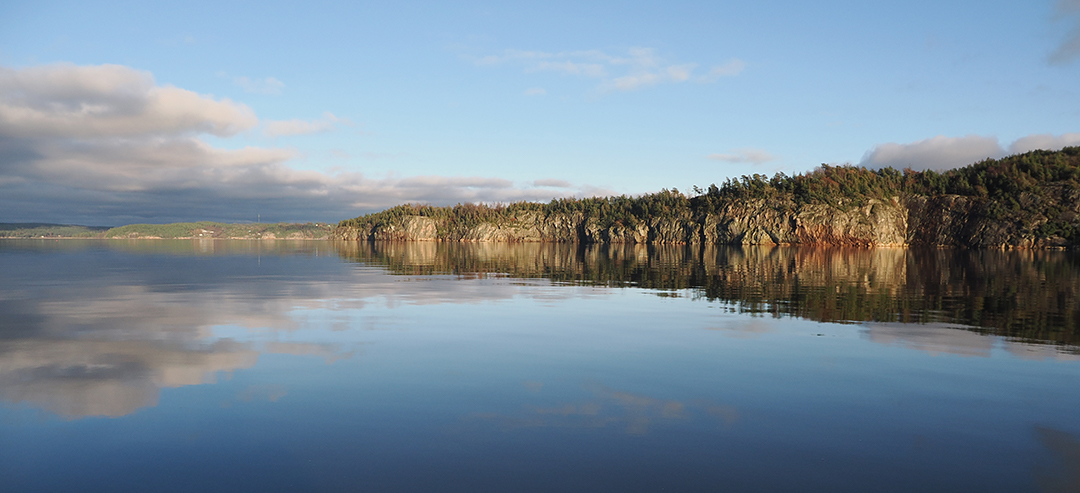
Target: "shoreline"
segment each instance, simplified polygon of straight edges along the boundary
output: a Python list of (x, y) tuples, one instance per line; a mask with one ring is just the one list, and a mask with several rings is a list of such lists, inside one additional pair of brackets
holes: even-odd
[(0, 241), (7, 240), (29, 241), (56, 240), (131, 241), (154, 240), (247, 241), (320, 241), (340, 243), (413, 244), (529, 245), (567, 244), (581, 246), (614, 246), (621, 247), (632, 246), (655, 247), (695, 247), (700, 248), (713, 247), (768, 248), (829, 248), (862, 250), (885, 249), (914, 250), (1024, 251), (1077, 251), (1077, 247), (1048, 245), (1042, 246), (1009, 245), (977, 247), (950, 245), (896, 244), (842, 244), (823, 242), (808, 243), (750, 244), (728, 243), (676, 242), (593, 242), (546, 240), (534, 241), (519, 241), (468, 239), (354, 239), (328, 238), (253, 238), (235, 237), (223, 238), (189, 237), (165, 238), (157, 237), (112, 238), (91, 237), (0, 237)]

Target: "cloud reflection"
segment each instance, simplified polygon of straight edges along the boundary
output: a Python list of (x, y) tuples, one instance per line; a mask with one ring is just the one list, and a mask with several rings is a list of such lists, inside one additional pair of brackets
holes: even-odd
[(276, 402), (287, 394), (285, 387), (278, 385), (251, 385), (239, 393), (236, 397), (237, 400), (243, 402), (250, 402), (263, 399), (272, 402)]
[(550, 406), (524, 405), (520, 414), (508, 415), (496, 413), (475, 413), (470, 418), (491, 422), (500, 428), (506, 430), (541, 427), (566, 428), (618, 428), (630, 435), (647, 435), (651, 426), (658, 422), (674, 422), (701, 418), (718, 420), (725, 429), (739, 420), (739, 414), (736, 407), (705, 402), (688, 403), (677, 400), (661, 399), (642, 394), (615, 389), (599, 383), (587, 383), (581, 387), (592, 395), (593, 399), (583, 402), (574, 402)]
[(991, 357), (993, 350), (998, 347), (1021, 359), (1036, 360), (1052, 359), (1066, 361), (1080, 361), (1080, 355), (1060, 351), (1056, 346), (1035, 345), (1009, 339), (992, 337), (958, 327), (945, 324), (882, 324), (868, 323), (863, 325), (866, 336), (872, 342), (926, 352), (932, 355), (947, 354), (972, 357)]
[(964, 356), (990, 357), (996, 339), (940, 324), (864, 324), (865, 332), (870, 341), (881, 344), (898, 346), (934, 354), (952, 354)]
[(122, 417), (141, 408), (157, 405), (160, 389), (216, 382), (216, 374), (251, 367), (256, 362), (257, 353), (233, 342), (223, 341), (204, 347), (188, 347), (174, 343), (147, 341), (101, 341), (71, 339), (67, 340), (25, 340), (0, 342), (0, 399), (10, 402), (23, 402), (68, 418), (91, 416)]
[(270, 342), (263, 345), (263, 353), (296, 355), (301, 356), (315, 356), (324, 360), (327, 364), (331, 364), (339, 360), (346, 359), (350, 359), (355, 353), (355, 351), (342, 352), (340, 345), (334, 344), (321, 344), (290, 342)]
[[(337, 255), (317, 261), (316, 249), (332, 249), (332, 243), (272, 243), (214, 242), (208, 250), (205, 244), (181, 241), (66, 243), (50, 253), (47, 262), (19, 257), (26, 252), (0, 245), (0, 270), (6, 277), (0, 295), (0, 401), (43, 409), (64, 417), (123, 416), (157, 404), (162, 389), (215, 382), (220, 374), (254, 367), (260, 353), (314, 356), (329, 364), (354, 357), (359, 343), (341, 344), (306, 340), (307, 312), (326, 311), (331, 330), (374, 330), (399, 323), (384, 316), (358, 316), (356, 311), (375, 305), (392, 307), (404, 304), (475, 303), (512, 298), (524, 292), (553, 290), (547, 283), (515, 284), (504, 278), (480, 276), (466, 282), (454, 277), (388, 276), (383, 269), (341, 264)], [(571, 292), (536, 294), (539, 298), (570, 297)], [(233, 339), (218, 336), (224, 326)]]

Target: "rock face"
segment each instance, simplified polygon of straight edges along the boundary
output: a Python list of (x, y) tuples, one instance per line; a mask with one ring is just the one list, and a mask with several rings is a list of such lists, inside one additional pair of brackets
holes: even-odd
[(719, 244), (744, 245), (822, 244), (860, 246), (898, 246), (906, 244), (907, 210), (897, 197), (888, 202), (872, 200), (866, 206), (845, 211), (826, 205), (810, 205), (799, 208), (787, 203), (771, 204), (761, 200), (728, 206), (721, 214), (707, 216), (703, 222), (702, 242)]
[(1035, 230), (1047, 220), (1039, 211), (1038, 204), (1030, 203), (1031, 197), (1020, 196), (1020, 201), (1025, 206), (1022, 212), (1003, 219), (994, 219), (986, 203), (973, 200), (967, 197), (945, 195), (938, 197), (917, 197), (908, 201), (910, 214), (913, 219), (908, 226), (908, 243), (915, 245), (956, 246), (980, 248), (1061, 248), (1069, 246), (1065, 238), (1058, 236), (1036, 239)]
[(721, 212), (709, 214), (655, 217), (632, 224), (605, 225), (580, 213), (547, 215), (528, 211), (498, 223), (484, 222), (466, 227), (452, 227), (444, 221), (422, 216), (406, 216), (387, 224), (367, 228), (337, 227), (331, 238), (346, 240), (509, 242), (562, 242), (636, 244), (794, 245), (805, 244), (848, 246), (906, 246), (911, 245), (986, 248), (1039, 248), (1068, 246), (1064, 238), (1053, 237), (1036, 240), (1034, 230), (1040, 223), (1038, 212), (1030, 212), (1031, 217), (996, 219), (987, 211), (987, 204), (967, 197), (943, 195), (934, 197), (894, 197), (888, 200), (870, 200), (861, 207), (842, 207), (815, 204), (798, 206), (790, 200), (751, 200), (727, 205)]

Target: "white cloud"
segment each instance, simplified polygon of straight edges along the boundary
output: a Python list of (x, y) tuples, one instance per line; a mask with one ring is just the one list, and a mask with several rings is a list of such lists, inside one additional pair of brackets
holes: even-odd
[(247, 92), (257, 94), (280, 95), (285, 84), (279, 80), (273, 77), (267, 77), (263, 79), (251, 79), (244, 76), (232, 77), (234, 84), (242, 88)]
[(614, 79), (600, 87), (604, 90), (632, 91), (644, 87), (654, 85), (667, 79), (661, 75), (653, 73), (642, 73), (642, 74), (622, 76)]
[(295, 119), (289, 120), (269, 121), (265, 123), (263, 133), (268, 136), (274, 137), (285, 136), (304, 135), (327, 132), (335, 129), (339, 124), (350, 125), (354, 125), (351, 121), (345, 118), (340, 118), (329, 112), (325, 112), (321, 118), (316, 120), (305, 120)]
[(542, 179), (540, 180), (535, 180), (533, 183), (534, 186), (541, 187), (564, 188), (571, 188), (572, 186), (570, 182), (564, 180), (556, 179)]
[[(205, 134), (226, 137), (257, 126), (260, 122), (248, 106), (169, 86), (158, 86), (149, 73), (115, 65), (87, 66), (62, 64), (20, 69), (0, 68), (0, 209), (7, 220), (95, 224), (248, 219), (257, 209), (266, 220), (337, 220), (405, 202), (422, 202), (444, 205), (470, 201), (502, 202), (588, 195), (607, 192), (585, 186), (554, 191), (529, 185), (520, 187), (498, 177), (447, 177), (437, 176), (370, 178), (359, 173), (298, 170), (288, 164), (297, 154), (290, 149), (247, 147), (236, 149), (216, 148), (200, 138)], [(263, 128), (268, 135), (293, 135), (324, 130), (351, 122), (327, 112), (318, 120), (270, 121)]]
[(706, 75), (699, 78), (699, 82), (714, 82), (724, 77), (732, 77), (741, 74), (745, 67), (745, 62), (738, 59), (733, 59), (724, 65), (722, 65), (713, 67)]
[(679, 83), (691, 80), (703, 83), (716, 82), (719, 78), (739, 75), (746, 64), (735, 58), (724, 65), (714, 67), (704, 75), (695, 76), (696, 63), (670, 63), (662, 58), (652, 48), (630, 48), (625, 55), (616, 56), (597, 50), (588, 50), (553, 53), (536, 51), (505, 50), (500, 54), (485, 56), (474, 60), (475, 65), (486, 66), (505, 64), (519, 64), (526, 73), (553, 72), (599, 80), (597, 88), (600, 92), (631, 91), (664, 83)]
[(551, 71), (571, 75), (580, 75), (592, 78), (600, 78), (606, 76), (607, 73), (603, 65), (592, 63), (579, 63), (568, 61), (542, 61), (531, 65), (526, 71), (534, 72), (545, 71)]
[(776, 159), (777, 157), (764, 150), (752, 148), (737, 149), (730, 153), (718, 154), (712, 154), (706, 157), (714, 160), (733, 163), (743, 163), (762, 164)]
[(400, 204), (417, 202), (447, 205), (464, 202), (503, 203), (519, 201), (545, 201), (562, 197), (584, 197), (613, 195), (611, 190), (587, 186), (556, 192), (542, 188), (517, 188), (511, 181), (499, 178), (475, 177), (418, 176), (400, 179), (394, 178), (374, 180), (356, 176), (344, 184), (344, 189), (357, 199), (350, 204), (357, 209), (369, 210), (380, 209)]
[(682, 64), (684, 65), (670, 66), (665, 69), (667, 77), (673, 82), (682, 82), (688, 80), (691, 76), (691, 74), (697, 64)]
[(417, 176), (396, 180), (396, 184), (406, 187), (427, 187), (450, 188), (481, 189), (510, 189), (514, 184), (508, 180), (499, 178), (479, 177), (455, 177), (433, 176)]
[[(195, 138), (177, 138), (140, 141), (62, 142), (49, 141), (33, 143), (39, 158), (11, 170), (26, 178), (74, 188), (112, 192), (189, 189), (215, 187), (252, 178), (256, 174), (281, 174), (285, 169), (282, 163), (295, 156), (293, 151), (281, 149), (246, 148), (235, 150), (217, 149)], [(8, 172), (7, 166), (0, 164), (0, 173)]]
[(916, 170), (930, 169), (940, 171), (969, 165), (987, 158), (999, 158), (1012, 154), (1017, 154), (1037, 150), (1059, 150), (1064, 147), (1080, 145), (1080, 133), (1067, 133), (1057, 136), (1050, 134), (1034, 134), (1022, 137), (1016, 140), (1005, 149), (999, 143), (997, 138), (972, 135), (961, 137), (938, 136), (907, 144), (889, 143), (876, 146), (865, 154), (860, 165), (872, 168), (891, 167), (895, 169), (910, 168)]
[(606, 59), (610, 60), (610, 63), (617, 65), (628, 65), (645, 68), (655, 68), (662, 65), (662, 60), (656, 54), (654, 49), (650, 48), (642, 48), (638, 47), (628, 49), (628, 57), (609, 57), (603, 55)]
[(1076, 146), (1080, 145), (1080, 133), (1067, 133), (1059, 136), (1055, 136), (1051, 134), (1035, 134), (1023, 137), (1012, 143), (1009, 147), (1009, 154), (1016, 154), (1039, 149), (1056, 151), (1068, 146)]
[(528, 88), (524, 93), (524, 95), (529, 96), (542, 96), (547, 94), (546, 90), (542, 88)]
[(549, 59), (558, 56), (554, 54), (542, 52), (517, 50), (509, 49), (504, 51), (499, 55), (487, 55), (475, 61), (476, 65), (491, 65), (503, 63), (510, 61), (521, 60), (526, 60)]
[(1068, 19), (1075, 24), (1066, 37), (1049, 56), (1048, 61), (1052, 64), (1062, 64), (1070, 62), (1080, 57), (1080, 0), (1059, 0), (1056, 9), (1056, 13), (1059, 19)]
[(895, 169), (934, 170), (944, 170), (968, 165), (989, 158), (1000, 158), (1004, 153), (996, 137), (985, 137), (973, 135), (962, 137), (951, 137), (939, 136), (907, 144), (889, 143), (879, 145), (865, 154), (860, 164), (870, 168), (878, 168), (891, 167)]
[(249, 107), (224, 99), (217, 99), (170, 86), (158, 86), (149, 73), (117, 65), (77, 66), (70, 64), (56, 64), (17, 70), (0, 66), (0, 135), (17, 138), (67, 137), (74, 138), (145, 138), (150, 136), (207, 133), (223, 137), (230, 136), (256, 125), (257, 119)]

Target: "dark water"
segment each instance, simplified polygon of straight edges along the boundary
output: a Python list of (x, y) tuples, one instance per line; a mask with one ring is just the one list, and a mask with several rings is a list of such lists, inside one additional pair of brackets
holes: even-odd
[(155, 241), (133, 242), (2, 240), (0, 244), (0, 491), (1080, 491), (1080, 256), (1063, 252), (593, 247), (566, 245), (340, 244), (324, 242)]

